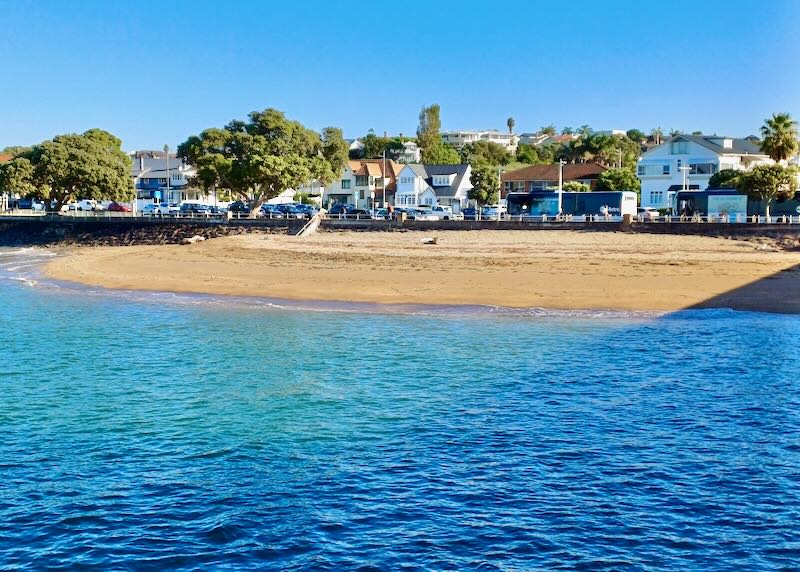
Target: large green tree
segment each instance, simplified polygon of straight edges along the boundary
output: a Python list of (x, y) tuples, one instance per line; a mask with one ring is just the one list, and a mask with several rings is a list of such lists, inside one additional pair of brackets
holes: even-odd
[(798, 149), (798, 124), (791, 117), (788, 113), (779, 113), (766, 120), (761, 129), (762, 138), (761, 149), (773, 159), (777, 162), (785, 160), (797, 153)]
[(723, 169), (710, 177), (709, 182), (709, 188), (736, 188), (738, 185), (740, 177), (744, 171), (732, 169)]
[(765, 206), (765, 216), (770, 217), (770, 201), (777, 198), (788, 198), (793, 196), (797, 190), (797, 171), (795, 167), (787, 167), (773, 163), (772, 165), (757, 165), (750, 170), (742, 173), (739, 178), (737, 188), (740, 192), (744, 192), (754, 199), (762, 201)]
[(484, 163), (492, 165), (505, 165), (509, 163), (513, 157), (509, 151), (502, 145), (491, 141), (476, 141), (476, 142), (465, 145), (460, 152), (461, 162), (473, 164)]
[(634, 170), (627, 168), (613, 168), (606, 170), (600, 174), (597, 183), (596, 190), (601, 191), (610, 191), (614, 192), (623, 191), (632, 191), (640, 194), (641, 186), (641, 182), (636, 176)]
[(91, 129), (82, 134), (71, 134), (59, 135), (23, 152), (11, 161), (3, 165), (0, 177), (11, 192), (43, 200), (47, 207), (58, 211), (70, 200), (84, 199), (124, 201), (133, 200), (134, 194), (130, 158), (121, 148), (121, 141), (110, 133), (99, 129)]
[(506, 122), (507, 127), (510, 135), (511, 133), (512, 135), (515, 125), (515, 121), (513, 117), (509, 117)]
[(540, 164), (539, 155), (537, 149), (535, 146), (528, 144), (521, 144), (517, 146), (516, 156), (516, 160), (521, 163), (530, 164)]
[(644, 132), (634, 128), (627, 131), (626, 134), (629, 139), (638, 143), (644, 142), (647, 138)]
[(247, 121), (234, 120), (224, 127), (207, 129), (197, 136), (191, 136), (178, 147), (178, 155), (197, 169), (196, 182), (206, 189), (217, 188), (228, 190), (232, 195), (248, 203), (252, 217), (256, 217), (262, 204), (289, 188), (296, 188), (315, 179), (326, 185), (339, 176), (347, 160), (346, 146), (338, 129), (326, 129), (323, 137), (298, 122), (287, 119), (282, 112), (272, 108), (249, 113)]
[(470, 181), (473, 186), (468, 192), (468, 198), (475, 201), (480, 205), (493, 204), (498, 202), (499, 192), (500, 188), (499, 173), (497, 168), (486, 164), (482, 164), (473, 168), (470, 177)]
[(423, 164), (461, 164), (461, 158), (458, 152), (452, 147), (440, 141), (436, 144), (422, 149), (421, 156), (421, 160)]
[(589, 185), (574, 180), (563, 183), (562, 188), (563, 191), (572, 192), (589, 192), (590, 190)]

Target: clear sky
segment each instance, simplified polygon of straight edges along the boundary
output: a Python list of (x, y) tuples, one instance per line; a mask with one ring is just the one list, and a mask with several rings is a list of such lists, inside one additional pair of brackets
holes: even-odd
[(296, 0), (292, 2), (177, 0), (165, 2), (113, 0), (0, 0), (0, 146), (35, 143), (57, 134), (101, 127), (122, 138), (126, 149), (171, 147), (207, 127), (220, 126), (253, 110), (275, 107), (316, 130), (333, 124), (353, 138), (368, 131), (413, 134), (421, 105), (440, 103), (444, 129), (504, 128), (507, 116), (515, 117), (518, 133), (553, 123), (558, 127), (588, 124), (596, 129), (661, 128), (745, 136), (756, 132), (766, 116), (780, 110), (800, 115), (800, 0), (705, 0), (621, 0), (557, 2), (462, 1), (351, 2)]

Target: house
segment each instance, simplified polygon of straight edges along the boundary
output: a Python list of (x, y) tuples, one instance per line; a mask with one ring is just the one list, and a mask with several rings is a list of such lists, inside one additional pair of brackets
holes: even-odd
[(421, 159), (421, 150), (416, 142), (410, 141), (403, 142), (403, 149), (398, 158), (398, 163), (419, 163)]
[(341, 177), (323, 190), (323, 206), (329, 208), (337, 203), (354, 205), (359, 208), (367, 208), (392, 203), (396, 187), (397, 176), (401, 169), (401, 165), (391, 160), (376, 159), (350, 160)]
[(519, 134), (518, 144), (523, 145), (521, 144), (527, 145), (536, 146), (540, 144), (544, 141), (549, 137), (547, 134), (539, 132), (534, 133), (528, 132)]
[(689, 189), (704, 189), (708, 187), (711, 176), (723, 169), (746, 170), (757, 164), (772, 163), (771, 159), (761, 151), (759, 146), (751, 140), (720, 136), (691, 135), (679, 134), (648, 150), (640, 157), (637, 167), (637, 176), (641, 182), (641, 206), (661, 209), (670, 207), (675, 194), (685, 187)]
[[(503, 197), (510, 192), (530, 192), (558, 188), (559, 180), (559, 163), (534, 165), (503, 173), (501, 177)], [(602, 165), (590, 162), (586, 163), (567, 164), (563, 165), (562, 182), (575, 181), (588, 185), (591, 190), (595, 189), (598, 177), (608, 168)]]
[(214, 201), (215, 195), (190, 186), (190, 179), (196, 175), (196, 170), (187, 164), (175, 154), (161, 151), (141, 150), (130, 154), (132, 161), (132, 175), (136, 191), (137, 205), (137, 211), (149, 203), (160, 202), (179, 203), (186, 200), (195, 200)]
[(466, 206), (468, 199), (467, 195), (472, 186), (470, 181), (471, 169), (470, 164), (446, 165), (435, 165), (407, 164), (399, 172), (394, 206), (403, 207), (422, 205), (432, 206), (441, 205), (453, 207), (454, 212), (460, 212), (461, 208)]
[[(10, 202), (12, 198), (10, 193), (6, 192), (3, 188), (0, 194), (0, 212), (8, 209)], [(4, 163), (13, 159), (13, 155), (6, 153), (0, 153), (0, 163)]]
[(501, 145), (511, 152), (515, 152), (518, 144), (519, 139), (517, 135), (506, 132), (495, 130), (480, 130), (476, 131), (466, 130), (460, 130), (458, 131), (447, 131), (441, 133), (441, 138), (443, 142), (457, 149), (462, 149), (466, 144), (482, 141), (493, 142)]

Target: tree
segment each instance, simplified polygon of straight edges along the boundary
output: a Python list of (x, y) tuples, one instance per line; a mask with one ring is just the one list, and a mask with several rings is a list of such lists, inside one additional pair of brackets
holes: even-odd
[(733, 169), (723, 169), (710, 177), (709, 182), (709, 188), (737, 188), (742, 171)]
[(547, 164), (555, 162), (556, 156), (559, 150), (559, 145), (555, 143), (546, 144), (540, 145), (536, 148), (536, 152), (538, 156), (538, 160), (539, 164)]
[(339, 176), (346, 159), (340, 129), (325, 130), (326, 140), (296, 121), (288, 120), (283, 113), (275, 109), (250, 112), (248, 121), (234, 120), (224, 127), (207, 129), (198, 136), (191, 136), (178, 147), (178, 155), (198, 170), (195, 181), (205, 188), (220, 188), (229, 190), (231, 194), (247, 202), (251, 210), (250, 217), (256, 217), (262, 204), (289, 188), (296, 188), (316, 178), (324, 185)]
[(364, 158), (369, 159), (380, 158), (387, 147), (389, 142), (388, 138), (380, 137), (376, 136), (371, 130), (362, 140), (364, 146), (363, 153)]
[(513, 117), (509, 117), (507, 120), (506, 124), (508, 128), (509, 134), (512, 134), (515, 125), (515, 121)]
[(537, 150), (537, 148), (532, 145), (526, 144), (521, 144), (517, 146), (516, 157), (516, 161), (527, 164), (539, 164), (539, 156)]
[(561, 133), (564, 135), (570, 135), (574, 133), (574, 130), (570, 127), (566, 126), (562, 128)]
[(12, 158), (17, 157), (26, 153), (30, 151), (31, 147), (19, 146), (9, 146), (1, 150), (0, 149), (0, 154), (12, 155)]
[(616, 192), (621, 191), (633, 191), (639, 194), (641, 187), (640, 181), (636, 176), (632, 169), (624, 168), (613, 168), (606, 170), (600, 174), (597, 183), (596, 190)]
[(422, 108), (419, 115), (419, 123), (417, 131), (417, 141), (423, 152), (427, 148), (432, 148), (437, 145), (441, 144), (440, 128), (441, 130), (440, 107), (437, 103), (430, 106)]
[(478, 141), (476, 142), (467, 144), (462, 149), (460, 154), (462, 163), (468, 163), (473, 164), (484, 163), (496, 166), (508, 164), (512, 160), (512, 155), (504, 146), (494, 142), (488, 141)]
[(461, 164), (461, 158), (458, 152), (452, 147), (443, 143), (441, 141), (431, 146), (422, 148), (421, 155), (422, 164)]
[(98, 129), (91, 129), (81, 134), (71, 134), (59, 135), (28, 150), (3, 166), (2, 178), (9, 191), (43, 200), (47, 208), (58, 211), (70, 200), (84, 199), (124, 201), (133, 200), (134, 189), (130, 171), (131, 165), (129, 156), (122, 151), (120, 140), (108, 132)]
[(36, 194), (37, 188), (34, 182), (34, 171), (32, 163), (29, 159), (22, 157), (18, 157), (0, 165), (0, 191), (15, 195), (22, 197), (28, 197)]
[(777, 198), (791, 198), (797, 190), (797, 171), (795, 167), (787, 167), (777, 164), (770, 165), (758, 165), (740, 175), (737, 187), (739, 191), (747, 194), (751, 197), (764, 203), (766, 216), (770, 217), (770, 201)]
[(679, 129), (671, 129), (669, 133), (670, 138), (671, 137), (674, 137), (682, 134), (682, 131)]
[(556, 129), (554, 125), (550, 124), (541, 128), (540, 131), (543, 134), (550, 136), (554, 136), (556, 133)]
[(574, 192), (589, 192), (591, 188), (587, 184), (576, 181), (566, 181), (562, 186), (563, 191)]
[(787, 112), (779, 114), (773, 114), (772, 117), (767, 119), (761, 129), (762, 140), (761, 145), (761, 150), (770, 156), (774, 161), (778, 162), (783, 161), (794, 155), (798, 150), (798, 125)]
[(626, 132), (627, 137), (634, 142), (641, 143), (645, 141), (647, 137), (643, 132), (637, 129), (631, 129)]
[(499, 176), (497, 168), (486, 164), (482, 164), (473, 168), (470, 177), (470, 181), (473, 186), (468, 192), (468, 199), (476, 201), (479, 205), (492, 204), (497, 203), (500, 189)]
[(656, 145), (660, 145), (662, 141), (663, 136), (663, 132), (661, 128), (659, 127), (655, 127), (651, 132), (651, 136), (653, 140), (653, 141)]

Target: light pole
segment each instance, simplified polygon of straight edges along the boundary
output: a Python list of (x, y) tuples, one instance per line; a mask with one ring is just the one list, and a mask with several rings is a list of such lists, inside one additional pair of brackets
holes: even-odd
[(687, 172), (691, 170), (691, 166), (682, 166), (678, 169), (683, 172), (683, 191), (687, 191), (688, 190), (687, 185)]
[[(386, 199), (386, 182), (387, 178), (386, 175), (386, 148), (383, 151), (383, 164), (382, 181), (383, 185), (382, 198), (382, 203), (383, 208), (387, 208)], [(374, 211), (374, 206), (373, 209)]]
[(558, 214), (561, 215), (563, 208), (563, 167), (568, 163), (563, 159), (559, 159), (559, 173), (558, 196)]
[(169, 156), (169, 145), (165, 144), (163, 149), (165, 153), (166, 167), (166, 201), (164, 202), (170, 203), (170, 179)]
[(503, 171), (502, 167), (498, 167), (498, 192), (497, 215), (498, 225), (501, 219), (501, 213), (502, 189), (503, 185), (502, 180), (502, 175)]
[(370, 192), (371, 206), (371, 210), (373, 218), (375, 214), (375, 208), (374, 203), (375, 197), (375, 193), (376, 192), (372, 191)]

